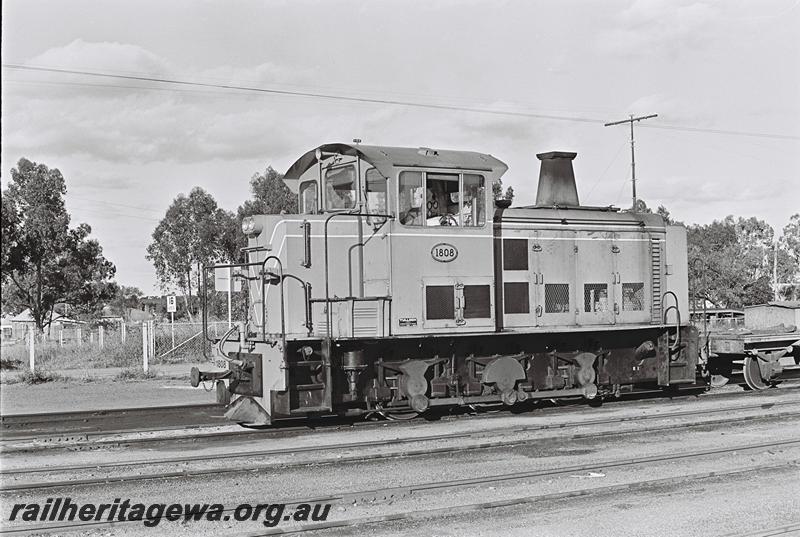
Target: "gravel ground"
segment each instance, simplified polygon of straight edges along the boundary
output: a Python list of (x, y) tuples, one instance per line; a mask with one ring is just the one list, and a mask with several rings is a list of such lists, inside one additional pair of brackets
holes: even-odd
[[(0, 411), (3, 415), (19, 413), (56, 412), (134, 407), (160, 406), (215, 402), (215, 391), (206, 392), (203, 387), (191, 388), (188, 380), (158, 377), (154, 379), (117, 381), (107, 378), (91, 377), (89, 381), (73, 379), (32, 385), (22, 383), (8, 384), (3, 383), (0, 389)], [(180, 368), (189, 371), (190, 365), (184, 365)]]
[[(43, 502), (47, 497), (68, 496), (77, 502), (110, 502), (119, 497), (145, 502), (220, 502), (231, 508), (242, 502), (261, 503), (315, 498), (387, 487), (407, 487), (442, 480), (548, 470), (592, 463), (594, 470), (535, 476), (524, 479), (455, 489), (407, 492), (387, 501), (354, 495), (332, 505), (330, 520), (385, 515), (413, 510), (447, 508), (483, 502), (587, 489), (716, 471), (727, 472), (755, 466), (795, 464), (779, 471), (712, 478), (676, 486), (662, 486), (488, 510), (451, 517), (409, 522), (405, 521), (328, 531), (328, 534), (429, 535), (717, 535), (800, 522), (800, 444), (745, 450), (742, 446), (780, 440), (800, 440), (800, 417), (791, 416), (778, 419), (595, 438), (569, 438), (577, 431), (566, 429), (529, 433), (527, 439), (509, 438), (513, 445), (481, 450), (464, 450), (440, 454), (349, 463), (339, 462), (244, 473), (160, 480), (30, 493), (2, 493), (0, 511), (6, 521), (13, 502)], [(415, 424), (398, 428), (363, 428), (228, 445), (229, 450), (285, 448), (317, 442), (326, 444), (479, 430), (490, 436), (499, 427), (517, 424), (536, 425), (574, 420), (637, 416), (647, 412), (663, 413), (689, 409), (764, 404), (766, 413), (776, 401), (797, 400), (795, 391), (721, 400), (709, 399), (586, 408), (559, 415), (533, 414)], [(260, 522), (164, 523), (155, 528), (145, 528), (138, 522), (79, 533), (89, 535), (219, 535), (266, 529)], [(202, 445), (75, 455), (62, 461), (123, 459), (181, 455), (215, 449)], [(720, 448), (736, 448), (726, 454), (621, 467), (612, 463), (624, 459)], [(35, 465), (59, 463), (44, 453), (14, 462)], [(176, 471), (185, 467), (178, 464), (169, 468), (144, 466), (121, 473)], [(292, 527), (286, 521), (278, 529)], [(252, 463), (265, 462), (253, 456)], [(275, 461), (292, 460), (288, 455)]]

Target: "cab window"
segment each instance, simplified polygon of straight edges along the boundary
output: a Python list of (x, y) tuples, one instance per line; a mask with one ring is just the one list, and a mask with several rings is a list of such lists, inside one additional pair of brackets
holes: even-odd
[(461, 215), (462, 226), (483, 226), (485, 223), (486, 205), (486, 200), (484, 182), (483, 176), (472, 174), (463, 174), (463, 193)]
[(308, 181), (301, 184), (300, 189), (300, 205), (301, 203), (300, 212), (302, 214), (312, 214), (316, 213), (318, 208), (317, 199), (317, 185), (316, 181)]
[(424, 226), (428, 227), (449, 226), (472, 227), (483, 226), (486, 220), (485, 181), (483, 176), (475, 174), (441, 173), (409, 171), (400, 173), (399, 190), (399, 219), (402, 224), (409, 226)]
[(327, 170), (325, 174), (325, 190), (326, 208), (330, 210), (349, 209), (355, 207), (356, 203), (356, 169), (354, 165), (345, 166)]
[(424, 216), (422, 209), (424, 196), (423, 181), (423, 173), (415, 171), (405, 171), (400, 173), (399, 180), (399, 213), (398, 218), (401, 224), (409, 226), (422, 226)]
[(381, 175), (376, 168), (370, 168), (365, 175), (365, 190), (366, 212), (372, 214), (386, 214), (387, 208), (387, 183), (386, 178)]

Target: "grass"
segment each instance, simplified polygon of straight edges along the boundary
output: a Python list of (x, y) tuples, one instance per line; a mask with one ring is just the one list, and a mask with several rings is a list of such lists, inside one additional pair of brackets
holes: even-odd
[[(120, 331), (110, 329), (105, 332), (104, 347), (100, 349), (96, 332), (93, 342), (88, 338), (88, 331), (84, 331), (81, 341), (75, 340), (75, 332), (65, 333), (63, 347), (56, 337), (35, 342), (35, 355), (36, 365), (52, 369), (75, 369), (117, 367), (134, 369), (142, 364), (142, 326), (132, 325), (128, 327), (126, 341), (122, 343)], [(154, 334), (155, 356), (150, 358), (150, 364), (191, 363), (204, 360), (204, 351), (210, 353), (210, 344), (197, 334), (201, 327), (199, 323), (177, 323), (174, 328), (174, 339), (176, 344), (189, 340), (185, 345), (162, 357), (172, 346), (173, 328), (167, 323), (158, 323)], [(2, 369), (13, 369), (28, 364), (28, 352), (24, 340), (13, 344), (4, 344), (2, 348)], [(221, 333), (222, 329), (217, 327), (216, 332)], [(210, 330), (212, 336), (216, 331)]]
[(145, 373), (142, 368), (126, 368), (118, 373), (113, 379), (115, 381), (121, 381), (144, 380), (153, 379), (157, 377), (157, 373), (155, 369), (151, 368)]
[(17, 375), (11, 375), (3, 376), (2, 383), (11, 384), (23, 383), (31, 385), (40, 384), (51, 382), (62, 381), (68, 380), (67, 378), (55, 372), (40, 369), (33, 372), (26, 370)]

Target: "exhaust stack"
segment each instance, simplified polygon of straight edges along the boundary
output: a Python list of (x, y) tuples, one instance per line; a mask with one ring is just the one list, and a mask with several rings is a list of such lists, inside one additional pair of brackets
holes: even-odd
[(577, 154), (573, 152), (563, 152), (554, 151), (536, 155), (541, 163), (536, 202), (536, 206), (580, 206), (579, 202), (572, 163)]

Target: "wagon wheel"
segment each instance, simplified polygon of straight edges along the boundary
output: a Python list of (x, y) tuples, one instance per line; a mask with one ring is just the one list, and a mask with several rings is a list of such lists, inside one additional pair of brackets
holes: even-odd
[(390, 410), (378, 407), (375, 412), (389, 421), (402, 421), (411, 420), (421, 415), (421, 413), (410, 408), (394, 408)]
[(392, 421), (403, 421), (412, 420), (420, 416), (420, 413), (410, 409), (407, 410), (382, 411), (381, 413), (387, 420)]
[(743, 365), (743, 374), (745, 382), (750, 389), (755, 390), (763, 390), (768, 388), (771, 386), (770, 382), (763, 380), (757, 357), (750, 356), (746, 356)]

